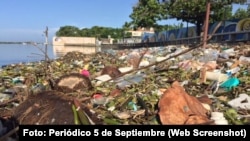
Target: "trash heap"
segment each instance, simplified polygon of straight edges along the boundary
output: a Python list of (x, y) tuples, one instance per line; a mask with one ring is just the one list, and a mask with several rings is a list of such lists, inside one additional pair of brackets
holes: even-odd
[(91, 55), (78, 52), (70, 52), (62, 57), (47, 62), (43, 61), (24, 64), (14, 64), (3, 67), (0, 72), (1, 83), (0, 92), (0, 128), (0, 135), (6, 133), (11, 127), (7, 126), (9, 122), (15, 122), (15, 125), (24, 124), (33, 124), (37, 125), (48, 124), (72, 124), (95, 125), (187, 125), (194, 124), (217, 125), (243, 125), (250, 124), (250, 46), (247, 42), (229, 45), (217, 44), (208, 44), (207, 48), (194, 48), (186, 46), (171, 46), (148, 48), (117, 50), (108, 50)]

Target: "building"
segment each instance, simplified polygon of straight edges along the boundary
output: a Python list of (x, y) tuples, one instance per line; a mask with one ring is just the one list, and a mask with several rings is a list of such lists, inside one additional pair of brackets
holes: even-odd
[(155, 32), (153, 28), (148, 28), (150, 29), (144, 28), (139, 28), (136, 30), (130, 30), (126, 31), (127, 34), (127, 32), (131, 33), (131, 38), (125, 38), (120, 41), (117, 42), (119, 43), (141, 43), (145, 34), (154, 34)]

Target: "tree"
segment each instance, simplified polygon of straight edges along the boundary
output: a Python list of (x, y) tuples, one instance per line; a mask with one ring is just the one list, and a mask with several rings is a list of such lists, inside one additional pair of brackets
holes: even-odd
[(91, 33), (89, 29), (88, 28), (85, 28), (81, 29), (81, 37), (90, 37), (91, 35)]
[(86, 28), (80, 29), (78, 27), (70, 26), (63, 26), (65, 27), (60, 27), (60, 29), (56, 32), (56, 36), (74, 37), (95, 37), (99, 39), (100, 38), (108, 38), (110, 35), (112, 38), (119, 39), (120, 39), (124, 37), (123, 33), (124, 33), (122, 28), (116, 28), (106, 27), (94, 26), (90, 28)]
[(80, 37), (81, 35), (81, 33), (78, 27), (72, 26), (62, 26), (64, 27), (60, 27), (59, 31), (56, 32), (56, 36), (67, 36), (76, 37)]
[(163, 5), (156, 0), (139, 0), (137, 4), (133, 7), (133, 11), (130, 15), (131, 20), (132, 18), (131, 26), (132, 24), (134, 29), (141, 28), (145, 27), (143, 28), (157, 27), (157, 21), (158, 21), (164, 18), (165, 14), (166, 14), (164, 8), (165, 5)]
[(249, 18), (250, 16), (250, 3), (247, 8), (247, 14)]
[[(203, 26), (205, 18), (206, 12), (206, 6), (207, 0), (168, 0), (163, 2), (166, 6), (166, 13), (168, 14), (168, 18), (177, 18), (177, 20), (181, 20), (187, 22), (195, 24), (197, 28), (197, 35), (200, 35), (202, 26)], [(212, 22), (224, 20), (228, 19), (233, 16), (232, 15), (232, 3), (242, 3), (246, 1), (247, 0), (210, 0), (211, 5), (210, 22)]]
[(126, 30), (124, 31), (129, 30), (133, 28), (132, 26), (132, 23), (130, 22), (125, 22), (123, 26), (122, 25), (122, 29)]
[(249, 16), (247, 12), (248, 11), (242, 8), (238, 8), (240, 9), (237, 9), (233, 16), (234, 19), (242, 19), (250, 17)]

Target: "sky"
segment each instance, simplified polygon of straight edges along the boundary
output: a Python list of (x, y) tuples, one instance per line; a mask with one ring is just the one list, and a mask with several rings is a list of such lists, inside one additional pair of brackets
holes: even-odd
[[(136, 4), (138, 0), (0, 0), (0, 16), (1, 20), (0, 25), (0, 41), (21, 42), (31, 41), (36, 42), (45, 42), (44, 30), (48, 27), (49, 41), (55, 36), (55, 32), (59, 30), (59, 28), (68, 25), (77, 27), (81, 29), (84, 28), (90, 28), (94, 26), (110, 27), (117, 28), (121, 28), (125, 22), (131, 21), (129, 16), (132, 12), (132, 7)], [(182, 21), (171, 20), (163, 21), (167, 24), (177, 24)], [(233, 10), (234, 12), (238, 7), (244, 8), (248, 7), (245, 5), (234, 5)]]

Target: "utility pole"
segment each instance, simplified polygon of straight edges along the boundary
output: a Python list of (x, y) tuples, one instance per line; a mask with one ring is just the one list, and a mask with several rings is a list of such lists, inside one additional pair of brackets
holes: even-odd
[(46, 39), (45, 40), (45, 45), (49, 44), (48, 43), (48, 28), (47, 26), (45, 31), (44, 31)]
[(48, 28), (47, 26), (45, 32), (44, 30), (45, 36), (45, 54), (46, 52), (45, 56), (45, 60), (47, 63), (47, 58), (48, 60), (47, 55), (48, 41)]
[(203, 48), (205, 48), (207, 44), (207, 40), (208, 30), (209, 22), (210, 8), (210, 4), (211, 6), (210, 0), (207, 0), (206, 3), (206, 15), (204, 24), (205, 24), (204, 32), (203, 39)]
[(48, 28), (46, 25), (46, 30), (44, 31), (45, 35), (45, 70), (46, 68), (45, 73), (46, 71), (45, 75), (47, 76), (48, 64), (49, 62), (48, 61), (49, 57), (48, 59), (48, 52), (47, 54), (48, 50), (47, 52), (48, 48)]

